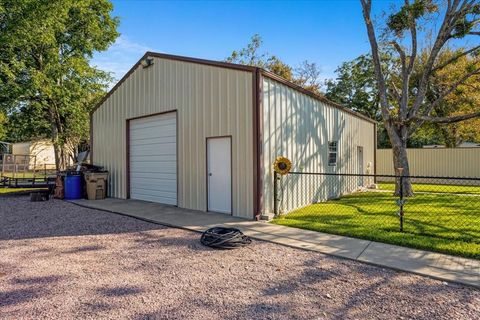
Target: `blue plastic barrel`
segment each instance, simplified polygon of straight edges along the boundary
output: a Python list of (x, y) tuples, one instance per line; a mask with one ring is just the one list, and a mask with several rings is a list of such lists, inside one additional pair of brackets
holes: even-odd
[(81, 175), (71, 175), (67, 174), (64, 179), (64, 198), (68, 200), (81, 199), (82, 197), (82, 182)]

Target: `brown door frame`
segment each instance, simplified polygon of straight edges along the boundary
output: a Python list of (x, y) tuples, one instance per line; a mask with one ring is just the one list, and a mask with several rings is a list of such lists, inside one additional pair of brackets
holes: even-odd
[(210, 139), (214, 139), (229, 138), (230, 140), (230, 173), (231, 183), (230, 187), (231, 205), (231, 210), (230, 215), (234, 216), (233, 215), (233, 140), (232, 135), (225, 135), (221, 136), (210, 136), (205, 138), (205, 160), (206, 158), (205, 167), (206, 189), (206, 210), (207, 212), (211, 212), (209, 209), (209, 196), (208, 161), (208, 142)]

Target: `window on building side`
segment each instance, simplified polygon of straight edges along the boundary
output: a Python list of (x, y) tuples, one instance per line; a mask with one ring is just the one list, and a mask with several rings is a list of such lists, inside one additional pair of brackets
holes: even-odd
[(336, 166), (337, 162), (337, 141), (329, 141), (328, 144), (328, 165), (331, 166)]

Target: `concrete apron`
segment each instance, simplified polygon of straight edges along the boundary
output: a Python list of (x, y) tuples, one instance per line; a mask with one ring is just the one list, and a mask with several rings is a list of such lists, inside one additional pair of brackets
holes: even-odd
[(384, 267), (405, 271), (445, 281), (455, 282), (480, 288), (480, 260), (469, 259), (370, 241), (276, 225), (265, 222), (248, 220), (223, 214), (184, 209), (173, 206), (136, 200), (109, 199), (90, 201), (85, 199), (68, 201), (77, 205), (124, 215), (167, 226), (200, 232), (214, 226), (223, 226), (239, 228), (244, 234), (256, 239), (296, 248), (314, 251)]

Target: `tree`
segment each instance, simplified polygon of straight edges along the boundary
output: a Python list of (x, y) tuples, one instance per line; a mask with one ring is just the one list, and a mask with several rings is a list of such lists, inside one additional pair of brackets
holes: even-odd
[(235, 63), (263, 68), (276, 74), (288, 80), (292, 80), (292, 68), (286, 64), (277, 57), (273, 55), (269, 55), (268, 53), (260, 53), (259, 50), (263, 43), (262, 38), (257, 34), (252, 36), (249, 44), (244, 48), (238, 51), (233, 51), (230, 56), (225, 59), (225, 61), (231, 63)]
[(331, 100), (379, 121), (381, 118), (379, 111), (379, 99), (378, 90), (376, 86), (374, 66), (370, 55), (362, 55), (351, 61), (345, 62), (335, 70), (337, 76), (336, 79), (330, 79), (326, 81), (326, 89), (325, 96)]
[(238, 51), (233, 51), (231, 55), (225, 59), (226, 62), (235, 63), (263, 68), (303, 87), (306, 89), (318, 94), (320, 93), (320, 70), (316, 63), (311, 63), (307, 61), (302, 62), (297, 68), (293, 68), (274, 55), (271, 55), (267, 53), (259, 53), (263, 42), (259, 34), (255, 34), (251, 39), (250, 43), (244, 48)]
[(0, 111), (0, 140), (1, 142), (4, 138), (5, 139), (7, 132), (6, 128), (8, 119), (6, 115), (4, 113)]
[(111, 16), (112, 4), (107, 0), (1, 0), (0, 10), (0, 106), (18, 126), (15, 131), (18, 137), (35, 137), (48, 136), (54, 144), (57, 169), (64, 169), (69, 156), (80, 140), (88, 138), (88, 115), (94, 103), (105, 90), (110, 78), (108, 74), (89, 65), (93, 52), (105, 50), (113, 43), (118, 35), (116, 30), (119, 20)]
[(321, 71), (318, 65), (314, 62), (310, 63), (309, 61), (305, 60), (299, 66), (294, 69), (295, 72), (293, 82), (303, 87), (304, 88), (317, 94), (321, 94), (321, 86), (320, 77)]
[[(327, 80), (325, 96), (329, 99), (370, 117), (380, 122), (378, 129), (378, 148), (392, 148), (387, 133), (381, 122), (381, 117), (378, 91), (376, 83), (373, 61), (370, 54), (364, 54), (351, 61), (345, 62), (335, 70), (336, 78)], [(426, 123), (408, 137), (407, 147), (421, 147), (427, 144), (444, 144), (452, 148), (464, 141), (480, 141), (479, 119), (473, 119), (464, 122), (449, 124)], [(444, 99), (443, 103), (439, 104), (431, 113), (439, 116), (449, 116), (473, 112), (480, 104), (480, 92), (474, 78), (471, 78)], [(437, 88), (456, 82), (459, 72), (464, 72), (465, 67), (471, 64), (471, 58), (465, 56), (435, 75), (426, 97), (434, 100), (438, 93)], [(382, 52), (382, 61), (388, 64), (383, 68), (390, 68), (399, 62), (386, 52)], [(458, 54), (459, 50), (447, 50), (440, 55), (439, 59), (446, 60)], [(415, 90), (415, 80), (412, 84), (412, 90)], [(419, 77), (414, 73), (411, 77)], [(419, 60), (424, 64), (424, 59)]]
[[(480, 116), (480, 112), (450, 116), (440, 116), (432, 115), (433, 110), (451, 93), (471, 78), (479, 79), (480, 69), (477, 64), (480, 50), (480, 45), (474, 45), (467, 48), (446, 61), (440, 61), (439, 56), (454, 40), (479, 36), (480, 4), (474, 0), (448, 0), (443, 7), (432, 0), (415, 0), (411, 2), (406, 0), (400, 9), (389, 15), (382, 36), (383, 44), (391, 47), (401, 65), (396, 68), (382, 69), (381, 51), (377, 37), (377, 33), (371, 16), (372, 0), (360, 0), (365, 24), (371, 49), (379, 97), (382, 120), (388, 134), (393, 150), (393, 163), (395, 168), (403, 168), (403, 174), (408, 176), (410, 172), (406, 149), (408, 138), (426, 123), (452, 123), (475, 118)], [(455, 62), (464, 56), (468, 56), (474, 60), (454, 82), (444, 87), (438, 88), (439, 92), (435, 100), (427, 100), (427, 93), (436, 74)], [(434, 34), (431, 46), (421, 48), (419, 41), (419, 34)], [(404, 179), (403, 190), (407, 196), (413, 195), (410, 179)], [(435, 29), (435, 24), (429, 20), (435, 13), (442, 16), (437, 32)], [(425, 63), (419, 63), (419, 53), (422, 48), (425, 55)], [(418, 77), (412, 77), (416, 67)], [(399, 192), (400, 185), (396, 185), (396, 193)]]
[[(480, 77), (476, 76), (468, 78), (434, 107), (432, 114), (439, 117), (455, 116), (463, 114), (474, 113), (480, 107)], [(480, 68), (480, 64), (477, 57), (461, 56), (455, 62), (448, 65), (434, 75), (432, 82), (426, 95), (426, 99), (432, 103), (440, 97), (443, 88), (447, 87), (456, 81), (464, 74), (468, 73), (471, 67)], [(449, 147), (455, 147), (465, 141), (476, 141), (480, 142), (480, 119), (472, 119), (456, 123), (439, 124), (435, 123), (430, 124), (438, 133), (441, 137), (442, 143)], [(447, 49), (439, 55), (438, 59), (440, 63), (444, 62), (462, 53), (465, 49), (449, 50)]]

